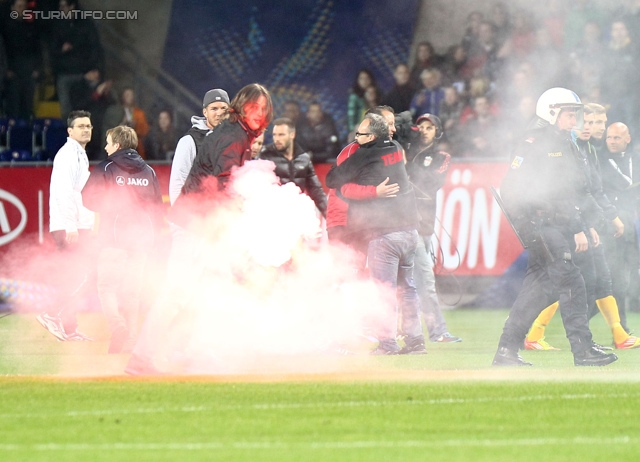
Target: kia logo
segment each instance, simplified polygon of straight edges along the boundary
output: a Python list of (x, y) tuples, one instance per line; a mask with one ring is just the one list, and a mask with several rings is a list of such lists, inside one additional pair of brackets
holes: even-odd
[[(16, 196), (4, 190), (0, 189), (0, 246), (7, 244), (19, 236), (26, 227), (27, 219), (27, 212), (26, 208)], [(9, 204), (17, 208), (20, 214), (20, 222), (17, 227), (12, 230), (9, 221), (5, 204)]]

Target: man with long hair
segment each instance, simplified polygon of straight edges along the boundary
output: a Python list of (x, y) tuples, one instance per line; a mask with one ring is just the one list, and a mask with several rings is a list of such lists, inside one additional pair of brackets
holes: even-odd
[(189, 297), (187, 286), (203, 274), (198, 257), (202, 251), (198, 246), (198, 239), (193, 237), (195, 232), (202, 233), (203, 229), (191, 226), (193, 220), (205, 215), (224, 191), (233, 167), (239, 167), (251, 158), (251, 146), (255, 138), (261, 135), (272, 120), (273, 109), (270, 95), (266, 88), (258, 84), (251, 84), (242, 88), (229, 104), (229, 116), (205, 137), (195, 158), (193, 165), (180, 194), (172, 206), (171, 221), (184, 228), (185, 237), (179, 240), (185, 248), (172, 249), (172, 254), (179, 254), (180, 258), (173, 259), (168, 266), (166, 282), (156, 302), (150, 311), (126, 369), (127, 373), (134, 375), (151, 375), (160, 373), (153, 362), (160, 342), (165, 342), (177, 317), (183, 318), (180, 322), (188, 324), (190, 320), (183, 310)]

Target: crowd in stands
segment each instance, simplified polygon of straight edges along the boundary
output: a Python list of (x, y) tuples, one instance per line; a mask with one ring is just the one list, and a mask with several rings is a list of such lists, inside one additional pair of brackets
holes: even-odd
[[(17, 120), (18, 124), (31, 121), (36, 117), (35, 97), (37, 91), (41, 92), (47, 82), (51, 82), (56, 91), (50, 98), (59, 101), (60, 119), (64, 121), (72, 110), (88, 110), (92, 115), (92, 122), (95, 126), (91, 141), (87, 147), (87, 152), (91, 160), (103, 159), (106, 155), (104, 149), (106, 131), (118, 125), (126, 125), (135, 129), (139, 141), (138, 150), (143, 158), (166, 160), (175, 148), (175, 140), (169, 111), (161, 111), (157, 122), (151, 127), (144, 111), (135, 105), (135, 95), (134, 90), (110, 79), (105, 75), (105, 65), (104, 52), (93, 19), (71, 14), (68, 19), (44, 20), (53, 11), (68, 13), (79, 9), (78, 0), (0, 0), (0, 116)], [(24, 14), (25, 10), (37, 10), (42, 12), (42, 16)], [(52, 146), (50, 150), (53, 155), (60, 146)]]
[[(395, 83), (392, 88), (381, 88), (372, 70), (360, 69), (346, 100), (346, 127), (337, 127), (332, 117), (317, 103), (301, 108), (297, 101), (288, 101), (276, 114), (295, 121), (300, 145), (312, 153), (314, 162), (333, 161), (341, 146), (352, 140), (353, 132), (366, 110), (381, 104), (391, 106), (397, 112), (410, 111), (414, 121), (423, 113), (438, 115), (442, 119), (452, 156), (459, 158), (494, 158), (507, 160), (510, 143), (522, 133), (534, 114), (536, 100), (544, 90), (556, 86), (570, 88), (578, 94), (583, 102), (597, 102), (607, 107), (611, 120), (624, 121), (633, 133), (639, 124), (640, 33), (640, 0), (626, 0), (610, 4), (586, 0), (567, 2), (546, 0), (540, 8), (523, 8), (501, 1), (493, 3), (488, 11), (470, 11), (459, 41), (438, 52), (430, 42), (419, 42), (412, 63), (398, 63), (393, 71)], [(176, 139), (170, 111), (161, 111), (154, 123), (136, 106), (133, 89), (124, 88), (105, 77), (104, 57), (95, 25), (91, 19), (77, 18), (52, 22), (22, 19), (21, 12), (34, 2), (25, 0), (0, 0), (0, 72), (1, 114), (28, 120), (34, 116), (33, 99), (36, 86), (48, 72), (54, 76), (63, 121), (70, 110), (81, 109), (89, 110), (98, 129), (87, 150), (92, 161), (104, 157), (102, 148), (105, 130), (121, 122), (134, 127), (140, 140), (139, 151), (143, 157), (155, 160), (170, 160)], [(38, 0), (38, 10), (68, 10), (78, 8), (77, 0)], [(338, 135), (346, 130), (350, 133), (347, 140)], [(11, 19), (10, 12), (19, 12), (18, 19)]]
[[(395, 84), (382, 96), (381, 103), (393, 107), (396, 113), (410, 110), (414, 121), (425, 112), (437, 115), (442, 119), (452, 155), (459, 158), (491, 158), (508, 159), (509, 146), (525, 129), (535, 112), (535, 103), (542, 91), (555, 86), (570, 88), (578, 94), (583, 102), (596, 102), (607, 106), (610, 120), (624, 121), (634, 132), (640, 122), (638, 107), (640, 92), (637, 83), (640, 77), (640, 2), (636, 0), (607, 4), (585, 0), (566, 2), (548, 0), (541, 7), (522, 9), (505, 2), (495, 2), (489, 11), (472, 11), (467, 18), (467, 24), (460, 41), (449, 46), (445, 53), (438, 54), (430, 42), (418, 43), (413, 64), (399, 63), (393, 73)], [(352, 129), (377, 94), (376, 79), (371, 71), (363, 68), (357, 76), (348, 99), (348, 130)]]

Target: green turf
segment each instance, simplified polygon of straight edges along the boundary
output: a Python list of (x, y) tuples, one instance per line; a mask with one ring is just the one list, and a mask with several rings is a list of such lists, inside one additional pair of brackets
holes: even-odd
[(450, 460), (499, 461), (532, 460), (555, 461), (565, 460), (596, 461), (621, 459), (640, 450), (639, 391), (626, 383), (393, 383), (279, 383), (245, 384), (116, 382), (50, 383), (28, 380), (7, 380), (2, 384), (0, 414), (0, 458), (6, 460), (200, 460), (294, 461), (361, 460)]
[[(93, 380), (59, 378), (53, 375), (63, 361), (83, 359), (97, 363), (108, 360), (105, 335), (98, 318), (93, 325), (87, 318), (83, 327), (98, 340), (91, 343), (58, 343), (28, 316), (11, 316), (0, 321), (0, 461), (130, 460), (339, 461), (450, 461), (586, 461), (633, 460), (640, 449), (640, 350), (618, 352), (620, 360), (605, 368), (575, 368), (559, 318), (549, 326), (547, 339), (563, 351), (521, 353), (536, 365), (532, 368), (492, 368), (490, 364), (507, 312), (503, 310), (477, 311), (458, 310), (445, 313), (452, 332), (465, 338), (461, 344), (428, 344), (428, 356), (375, 358), (364, 356), (341, 358), (345, 371), (374, 372), (377, 378), (342, 381), (335, 376), (304, 376), (291, 383), (280, 376), (261, 376), (262, 383), (246, 383), (240, 376), (225, 384), (200, 379), (146, 381), (124, 378)], [(611, 342), (605, 324), (598, 318), (591, 323), (597, 342)], [(640, 315), (630, 314), (629, 324), (640, 325)]]

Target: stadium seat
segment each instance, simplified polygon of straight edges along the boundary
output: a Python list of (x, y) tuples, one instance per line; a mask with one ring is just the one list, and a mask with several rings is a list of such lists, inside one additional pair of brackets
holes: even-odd
[(19, 162), (27, 161), (31, 161), (35, 160), (33, 157), (32, 153), (30, 150), (26, 150), (22, 149), (24, 150), (13, 150), (12, 152), (13, 160)]
[(66, 144), (67, 134), (65, 123), (61, 119), (49, 118), (37, 118), (32, 121), (32, 150), (35, 160), (40, 160), (47, 161), (52, 160), (55, 155), (62, 145)]
[(60, 148), (66, 143), (68, 135), (66, 127), (63, 125), (52, 125), (54, 124), (45, 127), (43, 135), (43, 145), (44, 151), (46, 151), (50, 159), (52, 159)]
[(32, 129), (26, 121), (19, 119), (10, 119), (9, 121), (7, 133), (7, 148), (13, 150), (27, 150), (31, 152), (33, 145)]
[(0, 151), (8, 149), (7, 140), (7, 135), (9, 123), (8, 119), (4, 118), (0, 118)]

